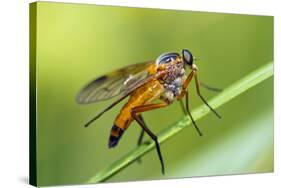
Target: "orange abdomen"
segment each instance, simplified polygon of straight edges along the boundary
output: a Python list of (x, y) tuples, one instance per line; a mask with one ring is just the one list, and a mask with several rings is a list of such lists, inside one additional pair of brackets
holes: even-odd
[(155, 79), (143, 85), (134, 91), (131, 95), (127, 103), (125, 104), (116, 118), (110, 134), (108, 146), (110, 147), (108, 148), (114, 147), (116, 146), (123, 133), (129, 126), (134, 119), (133, 118), (131, 114), (131, 112), (132, 108), (146, 104), (150, 103), (151, 102), (156, 99), (159, 99), (164, 90), (163, 86), (159, 83), (159, 81)]

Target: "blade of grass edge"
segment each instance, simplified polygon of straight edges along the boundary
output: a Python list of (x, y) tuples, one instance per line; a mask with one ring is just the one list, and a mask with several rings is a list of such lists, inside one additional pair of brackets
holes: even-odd
[[(207, 102), (214, 108), (216, 108), (224, 104), (234, 98), (238, 96), (247, 90), (260, 83), (273, 75), (273, 62), (270, 62), (257, 69), (229, 86), (216, 96)], [(104, 181), (111, 177), (118, 172), (133, 162), (138, 158), (142, 156), (153, 149), (155, 146), (154, 142), (148, 141), (142, 144), (129, 152), (121, 158), (117, 160), (99, 172), (87, 181), (87, 183), (95, 183)], [(159, 143), (162, 143), (178, 133), (184, 128), (192, 124), (188, 116), (187, 115), (170, 126), (163, 130), (158, 134), (157, 133)], [(201, 118), (210, 112), (209, 108), (204, 105), (202, 105), (191, 112), (195, 120), (197, 120)]]

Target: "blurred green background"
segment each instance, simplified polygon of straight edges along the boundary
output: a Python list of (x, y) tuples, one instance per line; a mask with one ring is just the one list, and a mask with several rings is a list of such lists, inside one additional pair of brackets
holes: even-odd
[[(109, 165), (135, 147), (140, 131), (140, 127), (134, 123), (125, 133), (117, 147), (113, 149), (107, 149), (109, 133), (115, 117), (124, 103), (120, 104), (103, 116), (88, 128), (83, 128), (84, 123), (115, 100), (86, 105), (78, 105), (75, 101), (75, 97), (82, 87), (91, 80), (112, 70), (131, 64), (157, 58), (162, 52), (173, 51), (180, 52), (182, 48), (187, 48), (198, 58), (199, 76), (202, 81), (213, 86), (224, 88), (240, 78), (273, 59), (273, 17), (267, 16), (255, 16), (185, 11), (132, 8), (89, 5), (39, 2), (37, 8), (37, 108), (38, 112), (37, 129), (38, 185), (83, 184), (100, 170)], [(161, 175), (160, 164), (155, 150), (144, 156), (142, 164), (134, 163), (123, 170), (107, 181), (111, 182), (215, 175), (267, 172), (273, 172), (273, 79), (270, 78), (216, 110), (224, 117), (220, 121), (211, 113), (197, 122), (203, 133), (204, 137), (199, 137), (194, 128), (189, 127), (171, 139), (161, 145), (162, 152), (166, 167), (166, 176)], [(144, 113), (145, 119), (150, 128), (156, 133), (168, 126), (184, 115), (177, 102), (166, 108)], [(193, 109), (202, 104), (197, 96), (193, 84), (190, 88), (191, 108)], [(202, 90), (203, 95), (208, 99), (217, 94), (206, 90)]]

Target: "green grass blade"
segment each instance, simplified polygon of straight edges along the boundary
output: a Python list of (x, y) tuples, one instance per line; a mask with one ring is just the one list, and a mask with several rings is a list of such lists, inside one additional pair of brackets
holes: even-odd
[[(243, 93), (243, 92), (260, 83), (273, 75), (273, 62), (270, 62), (254, 71), (238, 81), (234, 83), (224, 90), (219, 94), (207, 102), (214, 108), (216, 108), (222, 105)], [(155, 146), (154, 142), (148, 141), (137, 147), (128, 153), (123, 157), (110, 165), (99, 172), (94, 176), (87, 181), (87, 183), (95, 183), (104, 181), (112, 176), (133, 162), (138, 158), (143, 155), (152, 150)], [(188, 116), (186, 116), (167, 128), (161, 131), (158, 135), (158, 139), (160, 143), (162, 143), (173, 136), (174, 136), (184, 128), (190, 125), (192, 125), (190, 120)], [(209, 108), (203, 105), (196, 109), (192, 112), (194, 119), (197, 120), (203, 117), (210, 112)], [(160, 168), (159, 171), (160, 174)]]

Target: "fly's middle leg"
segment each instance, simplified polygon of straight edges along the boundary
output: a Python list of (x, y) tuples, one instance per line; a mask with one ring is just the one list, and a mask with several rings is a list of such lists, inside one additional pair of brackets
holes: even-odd
[(188, 91), (186, 91), (186, 110), (195, 128), (199, 135), (202, 136), (202, 132), (201, 132), (193, 118), (193, 117), (189, 109), (189, 102), (188, 95)]

